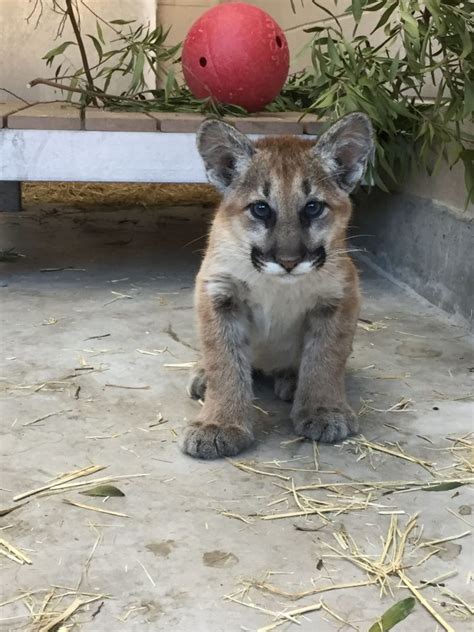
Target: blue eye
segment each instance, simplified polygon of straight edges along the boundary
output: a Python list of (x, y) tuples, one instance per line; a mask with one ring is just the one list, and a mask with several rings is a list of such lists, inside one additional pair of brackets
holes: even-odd
[(309, 219), (314, 219), (320, 217), (325, 210), (325, 206), (324, 202), (317, 200), (309, 200), (306, 204), (303, 210), (304, 215)]
[(251, 213), (256, 219), (263, 220), (268, 220), (272, 214), (272, 210), (268, 203), (264, 201), (258, 201), (251, 204), (249, 208)]

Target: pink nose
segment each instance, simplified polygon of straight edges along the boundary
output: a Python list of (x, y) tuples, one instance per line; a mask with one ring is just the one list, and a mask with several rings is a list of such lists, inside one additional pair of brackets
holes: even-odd
[(294, 259), (277, 259), (277, 261), (287, 272), (291, 272), (298, 264), (301, 260), (302, 259), (296, 258)]

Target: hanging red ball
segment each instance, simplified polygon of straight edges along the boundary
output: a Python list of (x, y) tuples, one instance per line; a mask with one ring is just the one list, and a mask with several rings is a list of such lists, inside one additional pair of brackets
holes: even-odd
[(260, 111), (278, 95), (286, 80), (289, 68), (289, 52), (286, 38), (282, 30), (272, 17), (258, 7), (241, 3), (229, 3), (214, 7), (204, 13), (192, 26), (184, 42), (182, 56), (182, 66), (185, 79), (193, 95), (200, 99), (210, 97), (221, 103), (238, 105), (250, 112)]

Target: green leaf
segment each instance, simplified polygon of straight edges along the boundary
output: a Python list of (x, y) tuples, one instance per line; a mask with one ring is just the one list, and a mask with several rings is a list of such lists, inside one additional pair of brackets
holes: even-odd
[(389, 72), (387, 78), (387, 82), (392, 83), (393, 82), (398, 71), (400, 64), (400, 60), (397, 52), (390, 65)]
[(91, 39), (93, 43), (99, 58), (99, 61), (101, 61), (103, 54), (102, 47), (99, 41), (93, 35), (87, 34), (87, 36)]
[(419, 39), (419, 30), (417, 22), (411, 14), (404, 10), (400, 10), (400, 16), (402, 20), (404, 27), (405, 32), (407, 33), (410, 39), (418, 41)]
[(356, 24), (358, 24), (359, 23), (362, 16), (362, 7), (361, 0), (352, 0), (351, 10), (355, 20)]
[[(79, 71), (75, 73), (75, 74), (71, 79), (69, 87), (73, 89), (77, 87), (79, 80), (79, 72), (81, 71)], [(74, 92), (69, 91), (66, 99), (68, 102), (72, 101), (73, 93)]]
[(96, 28), (98, 36), (99, 39), (102, 44), (105, 45), (105, 42), (102, 29), (98, 20), (96, 22)]
[(387, 610), (377, 622), (370, 627), (369, 632), (387, 632), (390, 630), (407, 617), (414, 609), (416, 602), (413, 597), (409, 597), (400, 601)]
[(47, 61), (47, 65), (51, 65), (54, 58), (58, 55), (63, 54), (68, 47), (72, 45), (78, 45), (73, 41), (66, 41), (61, 44), (57, 47), (47, 52), (42, 58)]
[(171, 68), (168, 72), (165, 85), (165, 100), (168, 101), (173, 90), (176, 82), (175, 79), (175, 75), (173, 69)]
[(143, 74), (145, 59), (145, 55), (144, 51), (142, 47), (140, 47), (137, 54), (135, 59), (132, 78), (131, 85), (132, 89), (136, 89), (143, 84)]
[(442, 491), (449, 491), (457, 488), (465, 484), (462, 482), (448, 482), (446, 483), (440, 483), (440, 484), (423, 487), (421, 489), (424, 491), (433, 491), (437, 492)]
[(371, 32), (371, 34), (372, 34), (384, 25), (385, 25), (388, 20), (397, 7), (399, 3), (395, 1), (390, 4), (385, 10), (382, 14), (378, 22), (374, 28)]
[(466, 77), (463, 113), (463, 117), (467, 119), (473, 114), (474, 110), (474, 82), (467, 75)]
[(109, 484), (103, 484), (78, 493), (83, 495), (97, 497), (121, 497), (126, 496), (121, 490), (114, 486)]
[(462, 39), (463, 47), (462, 52), (460, 58), (463, 59), (471, 54), (473, 48), (472, 33), (469, 32), (467, 28), (464, 28), (461, 35)]
[(383, 191), (387, 193), (389, 192), (389, 190), (379, 175), (379, 174), (375, 169), (372, 173), (374, 184)]
[(328, 34), (327, 43), (327, 49), (329, 57), (333, 63), (334, 65), (338, 65), (340, 61), (340, 58), (336, 47), (331, 37)]
[(326, 28), (321, 26), (312, 26), (314, 27), (305, 28), (302, 30), (306, 33), (312, 33), (326, 31)]
[(463, 150), (460, 155), (462, 161), (463, 161), (465, 172), (465, 184), (467, 192), (466, 199), (465, 209), (467, 209), (469, 203), (474, 203), (474, 150)]
[(125, 25), (134, 23), (137, 20), (129, 20), (118, 19), (114, 20), (109, 20), (110, 24), (121, 25)]

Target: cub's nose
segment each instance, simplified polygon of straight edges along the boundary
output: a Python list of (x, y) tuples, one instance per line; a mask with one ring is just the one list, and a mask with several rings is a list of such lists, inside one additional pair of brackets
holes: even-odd
[(285, 258), (277, 258), (276, 260), (287, 272), (291, 272), (298, 264), (301, 260), (301, 258), (284, 259)]

